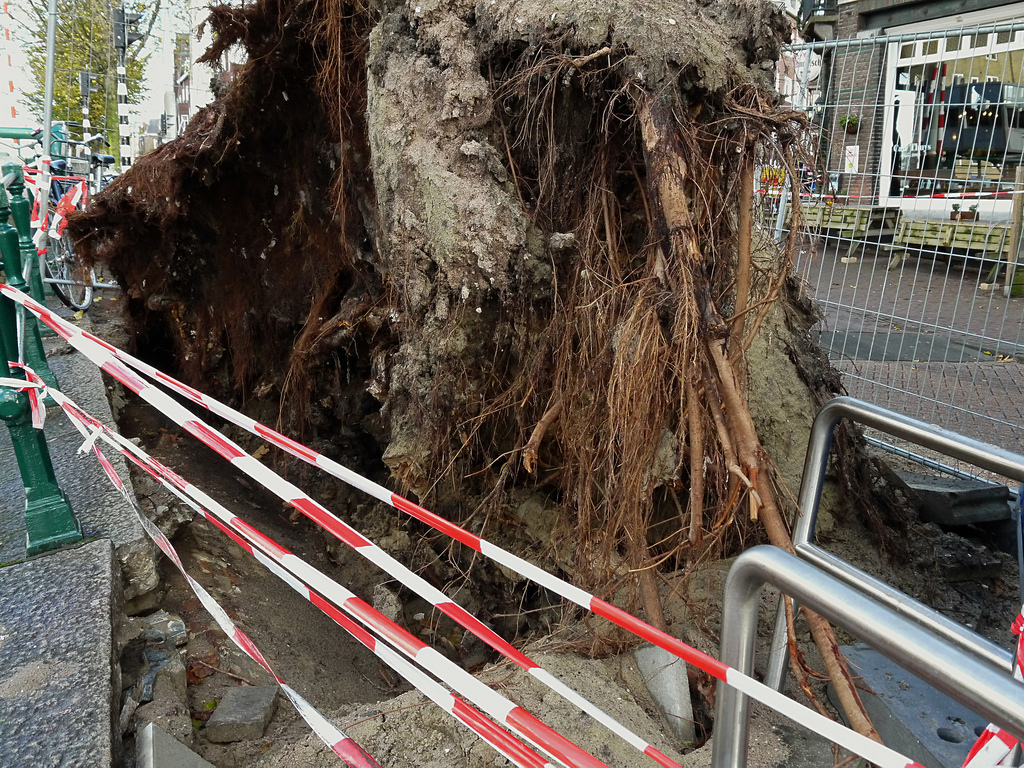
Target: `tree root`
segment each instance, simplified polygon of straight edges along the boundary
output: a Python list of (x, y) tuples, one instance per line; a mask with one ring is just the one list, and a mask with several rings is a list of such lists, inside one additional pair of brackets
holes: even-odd
[(700, 407), (692, 380), (689, 376), (685, 383), (690, 442), (690, 489), (689, 500), (690, 516), (688, 538), (691, 545), (697, 545), (702, 538), (703, 526), (704, 480), (704, 463), (705, 457), (703, 428)]
[(548, 408), (536, 425), (530, 438), (523, 450), (523, 466), (531, 475), (535, 472), (539, 448), (548, 429), (558, 418), (562, 410), (563, 400), (560, 396)]
[[(687, 195), (688, 169), (676, 141), (675, 117), (669, 105), (650, 98), (640, 103), (639, 113), (654, 208), (660, 216), (659, 227), (662, 245), (671, 254), (670, 262), (688, 266), (701, 321), (704, 357), (708, 360), (711, 375), (704, 371), (699, 359), (689, 368), (687, 379), (695, 375), (705, 379), (704, 390), (733, 483), (742, 484), (747, 494), (751, 518), (760, 519), (771, 543), (791, 553), (795, 552), (785, 520), (777, 505), (769, 477), (770, 468), (742, 391), (741, 378), (737, 374), (742, 352), (729, 359), (726, 340), (731, 337), (735, 350), (742, 350), (745, 343), (739, 318), (729, 329), (724, 323), (706, 286), (703, 270), (705, 259), (698, 246)], [(875, 740), (880, 740), (863, 707), (830, 626), (823, 618), (807, 610), (806, 620), (844, 710), (856, 731)], [(749, 252), (740, 254), (740, 272), (737, 279), (738, 299), (745, 303), (749, 287)], [(752, 164), (747, 160), (741, 170), (741, 189), (752, 183)], [(749, 241), (744, 245), (744, 231), (749, 225), (744, 214), (740, 235), (741, 248), (749, 249)], [(732, 485), (728, 505), (732, 509), (736, 488)], [(721, 397), (721, 407), (717, 407), (717, 397)]]

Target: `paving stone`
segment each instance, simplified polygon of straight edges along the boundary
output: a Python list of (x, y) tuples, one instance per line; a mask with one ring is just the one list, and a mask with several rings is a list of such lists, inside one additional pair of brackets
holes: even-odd
[(659, 647), (646, 644), (635, 652), (637, 663), (646, 683), (648, 690), (672, 732), (681, 744), (688, 745), (695, 741), (695, 729), (686, 664), (683, 660)]
[[(868, 714), (885, 744), (928, 768), (960, 768), (977, 737), (988, 723), (984, 718), (901, 668), (878, 652), (863, 644), (855, 644), (841, 649), (864, 683), (874, 694), (862, 690), (860, 694)], [(835, 704), (834, 690), (830, 684), (829, 696)]]
[(261, 737), (273, 714), (278, 686), (243, 686), (229, 690), (222, 699), (207, 723), (205, 733), (208, 741), (221, 743), (257, 739)]
[(898, 476), (920, 500), (920, 513), (922, 520), (949, 526), (959, 526), (1010, 519), (1012, 515), (1009, 490), (1005, 485), (995, 485), (981, 481), (897, 471)]
[(114, 762), (115, 694), (112, 652), (113, 582), (115, 571), (111, 542), (100, 540), (0, 569), (0, 669), (0, 766), (109, 768)]
[(147, 640), (154, 640), (158, 641), (169, 640), (177, 647), (183, 646), (187, 641), (187, 633), (185, 624), (179, 616), (168, 613), (165, 609), (161, 609), (141, 619), (141, 623), (143, 627), (142, 637)]
[(137, 734), (136, 749), (136, 768), (214, 768), (211, 764), (166, 733), (154, 723), (150, 723)]

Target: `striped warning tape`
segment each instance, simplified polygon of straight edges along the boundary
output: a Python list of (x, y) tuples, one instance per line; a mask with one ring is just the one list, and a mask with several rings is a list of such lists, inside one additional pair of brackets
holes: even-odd
[[(38, 316), (106, 372), (123, 383), (187, 431), (215, 450), (233, 465), (298, 509), (367, 559), (410, 588), (446, 615), (554, 691), (568, 700), (641, 752), (667, 768), (680, 768), (679, 764), (654, 747), (547, 671), (437, 589), (382, 550), (300, 490), (247, 454), (237, 445), (201, 421), (159, 389), (133, 374), (118, 361), (120, 351), (47, 311)], [(556, 743), (563, 738), (552, 730), (549, 735), (541, 728), (541, 734), (556, 741), (544, 747), (572, 751), (576, 745)], [(601, 765), (584, 752), (578, 756), (582, 764)], [(35, 313), (37, 305), (29, 298), (28, 308)]]
[[(335, 465), (340, 479), (401, 510), (564, 597), (668, 651), (833, 742), (883, 768), (905, 768), (919, 765), (902, 755), (810, 709), (712, 657), (651, 626), (628, 613), (556, 577), (334, 462), (162, 373), (67, 322), (16, 289), (0, 284), (0, 291), (26, 307), (94, 363), (228, 460), (231, 464), (260, 483), (475, 634), (500, 652), (507, 643), (499, 638), (496, 647), (488, 628), (291, 484), (262, 465), (233, 442), (202, 422), (178, 403), (122, 365), (121, 361), (160, 381), (191, 400), (316, 466)], [(530, 673), (541, 679), (537, 672), (531, 666)]]
[(51, 395), (87, 439), (80, 451), (92, 449), (108, 477), (135, 511), (145, 531), (178, 569), (200, 601), (225, 633), (238, 647), (267, 671), (275, 680), (303, 718), (331, 750), (353, 768), (380, 768), (379, 764), (350, 738), (325, 718), (300, 695), (278, 676), (252, 641), (229, 617), (212, 596), (188, 574), (177, 552), (163, 533), (141, 512), (132, 494), (95, 442), (105, 427), (102, 423), (85, 413), (59, 392), (48, 388), (31, 369), (25, 368), (31, 386), (44, 390)]
[[(120, 435), (88, 414), (62, 393), (46, 389), (87, 439), (80, 451), (95, 449), (108, 475), (121, 492), (126, 493), (123, 485), (94, 443), (99, 438), (120, 452), (231, 538), (259, 562), (312, 603), (436, 703), (461, 721), (511, 761), (526, 768), (547, 768), (550, 764), (428, 676), (339, 611), (337, 605), (386, 638), (398, 636), (398, 641), (391, 640), (400, 650), (422, 648), (426, 645), (392, 623), (339, 584), (286, 550), (267, 536), (235, 516), (213, 499)], [(46, 388), (41, 380), (28, 368), (31, 383), (27, 386)], [(468, 675), (453, 663), (442, 657), (441, 665)], [(433, 671), (447, 683), (457, 685), (448, 673)], [(169, 554), (181, 569), (180, 560)], [(419, 660), (418, 652), (411, 657)]]
[[(54, 181), (65, 183), (72, 182), (71, 186), (62, 196), (57, 208), (61, 218), (66, 220), (66, 215), (77, 206), (80, 200), (83, 206), (87, 203), (88, 190), (86, 177), (78, 176), (51, 176), (49, 177), (51, 185)], [(45, 226), (40, 226), (40, 197), (39, 190), (43, 172), (31, 166), (22, 166), (25, 184), (32, 193), (34, 201), (32, 209), (30, 222), (33, 229), (40, 230), (45, 228), (46, 220), (41, 223)], [(66, 225), (66, 221), (58, 221), (55, 214), (53, 225), (48, 232), (48, 236), (56, 238), (62, 236)], [(49, 220), (49, 213), (44, 219)], [(64, 210), (60, 211), (62, 203)]]
[(87, 192), (86, 182), (83, 180), (72, 185), (60, 198), (55, 209), (52, 222), (48, 232), (49, 238), (58, 239), (63, 235), (67, 225), (67, 215), (76, 208), (81, 201), (84, 206)]
[[(30, 405), (31, 423), (34, 428), (40, 429), (44, 428), (46, 411), (42, 401), (41, 387), (33, 383), (20, 379), (0, 378), (0, 387), (7, 388), (17, 392), (25, 392), (29, 400)], [(21, 363), (9, 362), (9, 366), (13, 369), (29, 369)]]
[[(1007, 766), (1018, 765), (1019, 752), (1017, 750), (1020, 741), (999, 727), (990, 723), (970, 751), (964, 763), (964, 768), (990, 768), (994, 766)], [(1024, 681), (1024, 606), (1011, 626), (1012, 631), (1018, 637), (1013, 674), (1018, 681)]]

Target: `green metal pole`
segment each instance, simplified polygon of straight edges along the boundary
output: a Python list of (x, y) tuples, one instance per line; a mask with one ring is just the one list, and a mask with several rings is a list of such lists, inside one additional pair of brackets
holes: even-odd
[[(83, 540), (81, 530), (68, 502), (58, 487), (43, 430), (32, 427), (29, 400), (27, 394), (0, 387), (0, 418), (8, 425), (16, 458), (26, 493), (25, 519), (27, 536), (27, 554), (31, 556)], [(16, 358), (18, 346), (15, 303), (6, 296), (0, 296), (0, 346), (4, 354), (0, 364), (0, 373), (10, 378), (22, 378), (20, 372), (12, 372), (7, 361)], [(0, 221), (5, 231), (0, 231), (0, 249), (9, 283), (13, 285), (12, 276), (20, 280), (20, 257), (16, 231), (6, 223), (9, 212), (6, 194), (0, 186)]]
[[(16, 227), (17, 246), (10, 266), (4, 252), (4, 265), (8, 284), (24, 292), (27, 288), (21, 269), (25, 263), (34, 264), (36, 251), (30, 236), (30, 204), (23, 195), (24, 185), (23, 171), (19, 165), (12, 163), (3, 165), (0, 173), (5, 176), (10, 173), (15, 173), (15, 179), (9, 187), (11, 196), (9, 208)], [(39, 324), (34, 315), (25, 310), (24, 315), (25, 328), (23, 337), (25, 361), (43, 380), (49, 386), (57, 389), (57, 382), (48, 365), (41, 339)], [(7, 238), (13, 230), (8, 223), (8, 216), (5, 212), (6, 194), (0, 197), (0, 239)], [(39, 282), (39, 294), (31, 292), (38, 302), (42, 293), (42, 284), (37, 270), (33, 268), (32, 273)], [(17, 273), (11, 272), (16, 267)]]
[[(2, 172), (4, 176), (10, 173), (15, 173), (15, 179), (9, 187), (12, 217), (19, 236), (19, 245), (23, 267), (30, 263), (34, 265), (38, 262), (37, 251), (31, 237), (31, 215), (32, 201), (24, 196), (25, 185), (24, 171), (17, 162), (3, 165)], [(31, 269), (29, 281), (30, 294), (38, 302), (45, 305), (45, 290), (39, 268)], [(57, 335), (46, 327), (40, 331), (43, 336)]]

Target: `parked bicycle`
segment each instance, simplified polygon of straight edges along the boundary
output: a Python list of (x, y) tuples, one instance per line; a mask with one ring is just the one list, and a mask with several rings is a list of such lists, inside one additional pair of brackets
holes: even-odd
[[(58, 157), (51, 161), (51, 174), (48, 198), (49, 216), (40, 223), (32, 191), (38, 184), (27, 183), (26, 188), (33, 203), (33, 225), (36, 230), (41, 226), (48, 227), (49, 243), (41, 269), (44, 283), (50, 285), (60, 301), (70, 308), (85, 311), (92, 305), (97, 281), (94, 271), (83, 266), (78, 259), (66, 230), (68, 213), (85, 206), (90, 195), (105, 187), (116, 175), (106, 171), (116, 162), (114, 156), (95, 151), (95, 146), (101, 142), (110, 146), (102, 134), (85, 135), (81, 142), (63, 136), (55, 137), (54, 144), (84, 147), (85, 157)], [(26, 179), (29, 183), (40, 174), (40, 161), (42, 154), (42, 128), (31, 135), (33, 157), (21, 157), (25, 164)], [(85, 171), (82, 164), (86, 164), (87, 175), (77, 175), (74, 171)], [(70, 168), (72, 160), (79, 168)]]

